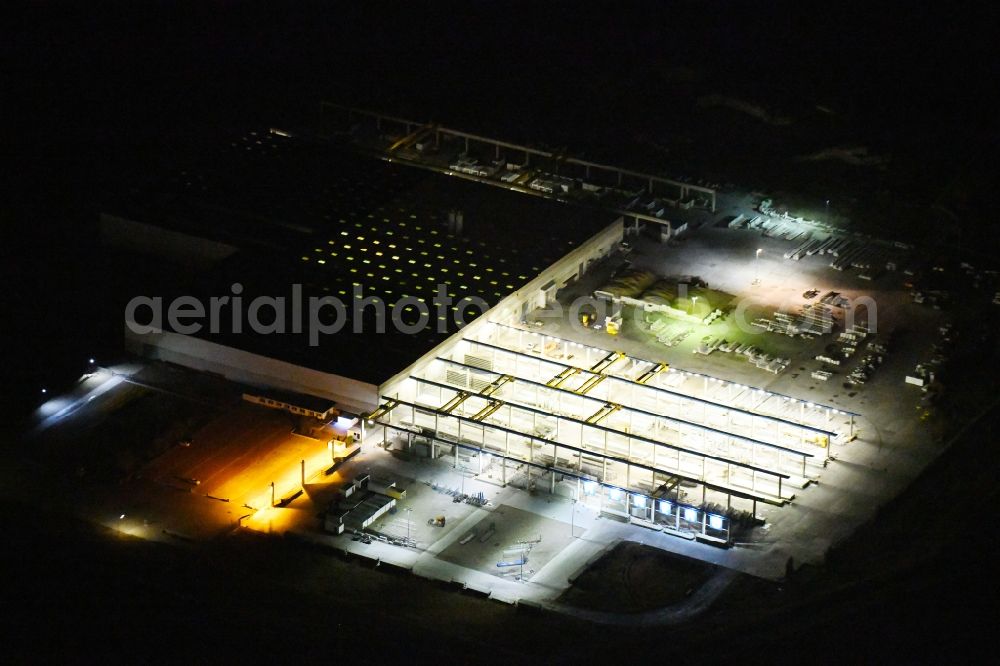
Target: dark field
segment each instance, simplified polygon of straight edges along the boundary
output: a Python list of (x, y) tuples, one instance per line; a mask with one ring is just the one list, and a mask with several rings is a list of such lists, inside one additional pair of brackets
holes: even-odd
[(560, 599), (564, 603), (594, 610), (629, 613), (644, 611), (671, 605), (683, 600), (705, 582), (715, 569), (713, 565), (675, 555), (659, 549), (633, 542), (622, 542), (604, 555), (588, 569)]

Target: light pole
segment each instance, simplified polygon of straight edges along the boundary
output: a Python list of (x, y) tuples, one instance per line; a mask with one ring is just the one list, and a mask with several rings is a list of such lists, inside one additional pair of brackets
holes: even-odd
[(760, 284), (759, 271), (759, 257), (763, 251), (761, 248), (757, 248), (755, 255), (755, 278), (753, 284)]
[(695, 314), (697, 299), (698, 301), (698, 296), (693, 296), (692, 299), (692, 314)]
[(575, 508), (578, 501), (574, 499), (571, 505), (571, 534), (572, 538), (576, 538), (575, 531)]
[(410, 516), (412, 515), (412, 508), (408, 507), (405, 510), (408, 515), (406, 522), (407, 532), (407, 546), (410, 542), (410, 528), (411, 520)]

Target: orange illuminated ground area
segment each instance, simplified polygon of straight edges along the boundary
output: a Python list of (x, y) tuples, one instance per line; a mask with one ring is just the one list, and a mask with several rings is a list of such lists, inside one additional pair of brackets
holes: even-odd
[[(81, 381), (72, 391), (43, 405), (30, 439), (34, 459), (61, 472), (40, 482), (53, 484), (49, 489), (32, 488), (55, 501), (62, 496), (62, 480), (68, 474), (87, 484), (87, 491), (72, 499), (74, 510), (122, 533), (149, 539), (177, 540), (213, 538), (241, 525), (265, 531), (284, 529), (275, 522), (279, 518), (294, 518), (303, 511), (313, 515), (316, 507), (325, 507), (339, 477), (328, 473), (334, 453), (326, 441), (295, 434), (296, 418), (286, 412), (254, 405), (241, 400), (242, 390), (212, 377), (157, 363), (129, 369), (119, 367), (118, 374), (103, 371)], [(270, 510), (274, 482), (274, 501), (283, 508)], [(301, 481), (303, 459), (307, 484), (303, 487)]]
[(240, 506), (246, 505), (258, 509), (268, 506), (271, 500), (270, 483), (275, 482), (275, 502), (288, 497), (300, 487), (301, 461), (305, 459), (307, 477), (331, 466), (330, 453), (326, 443), (293, 433), (293, 422), (289, 414), (244, 403), (197, 431), (190, 447), (176, 447), (156, 461), (147, 472), (147, 476), (160, 483), (186, 489)]

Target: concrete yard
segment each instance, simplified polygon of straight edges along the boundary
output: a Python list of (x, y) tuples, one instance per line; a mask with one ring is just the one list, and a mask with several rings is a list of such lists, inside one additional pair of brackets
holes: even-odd
[[(570, 541), (569, 525), (510, 506), (502, 505), (491, 511), (464, 535), (462, 540), (455, 541), (439, 554), (440, 558), (463, 567), (488, 572), (492, 567), (494, 575), (503, 576), (520, 575), (520, 566), (497, 566), (502, 563), (509, 564), (524, 561), (523, 568), (525, 578), (530, 580), (530, 575), (540, 569), (562, 551)], [(473, 538), (465, 544), (460, 543), (469, 534)]]

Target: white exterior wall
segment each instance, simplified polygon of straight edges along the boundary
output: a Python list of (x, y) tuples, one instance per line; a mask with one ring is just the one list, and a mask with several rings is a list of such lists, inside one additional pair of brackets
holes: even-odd
[(363, 412), (373, 410), (377, 405), (377, 386), (334, 374), (322, 372), (193, 337), (170, 332), (138, 334), (125, 325), (125, 348), (140, 356), (174, 363), (197, 370), (219, 374), (233, 381), (258, 386), (265, 386), (329, 398), (348, 411)]

